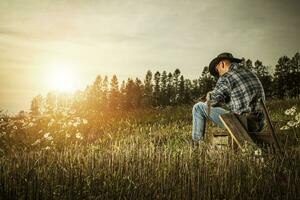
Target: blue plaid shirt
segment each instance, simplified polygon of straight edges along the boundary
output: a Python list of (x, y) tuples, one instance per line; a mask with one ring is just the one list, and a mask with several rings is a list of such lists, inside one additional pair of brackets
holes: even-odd
[(251, 112), (262, 112), (257, 100), (259, 98), (265, 99), (265, 95), (264, 90), (261, 83), (256, 74), (249, 70), (245, 68), (241, 67), (236, 63), (231, 63), (228, 72), (224, 73), (218, 80), (214, 89), (211, 94), (211, 105), (213, 106), (220, 102), (225, 104), (231, 112), (235, 113), (240, 114)]

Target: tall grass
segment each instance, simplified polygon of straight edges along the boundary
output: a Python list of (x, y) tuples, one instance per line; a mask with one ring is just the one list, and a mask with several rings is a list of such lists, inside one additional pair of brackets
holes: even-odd
[[(292, 145), (285, 146), (285, 156), (281, 158), (274, 154), (266, 153), (261, 156), (255, 156), (251, 150), (241, 151), (233, 151), (229, 148), (219, 149), (211, 145), (195, 146), (191, 145), (191, 124), (190, 107), (179, 107), (145, 113), (139, 112), (126, 116), (104, 121), (102, 119), (92, 120), (85, 116), (88, 120), (88, 124), (62, 129), (69, 132), (72, 136), (66, 140), (64, 133), (58, 125), (48, 126), (49, 120), (36, 122), (36, 126), (26, 129), (21, 132), (19, 128), (9, 137), (10, 132), (1, 137), (2, 142), (0, 158), (0, 199), (300, 199), (299, 187), (300, 183), (300, 143), (294, 138), (300, 136), (298, 128), (295, 135), (293, 131), (278, 132), (283, 143), (288, 136), (289, 140), (293, 140)], [(43, 138), (44, 132), (51, 132), (53, 140), (45, 139), (37, 145), (31, 145), (37, 138)], [(79, 139), (74, 136), (78, 128), (84, 139)], [(24, 136), (25, 141), (21, 142), (14, 137), (22, 137), (22, 135), (33, 134), (33, 136)], [(279, 115), (283, 117), (282, 113), (271, 112), (272, 116)], [(208, 134), (218, 129), (209, 127)], [(61, 122), (59, 118), (55, 118), (55, 123)], [(47, 129), (40, 133), (38, 129), (45, 129), (47, 125)], [(13, 125), (9, 130), (13, 131)]]

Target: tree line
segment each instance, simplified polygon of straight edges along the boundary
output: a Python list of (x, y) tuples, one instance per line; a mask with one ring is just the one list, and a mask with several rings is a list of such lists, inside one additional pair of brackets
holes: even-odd
[[(185, 104), (191, 104), (196, 99), (205, 96), (208, 91), (212, 90), (215, 85), (217, 80), (209, 74), (208, 66), (205, 66), (199, 78), (191, 80), (184, 77), (178, 68), (173, 72), (161, 71), (163, 72), (156, 71), (155, 73), (150, 70), (147, 71), (143, 80), (136, 78), (135, 79), (129, 78), (120, 84), (116, 75), (113, 75), (111, 79), (105, 76), (98, 75), (93, 83), (87, 86), (84, 91), (78, 91), (71, 95), (69, 94), (57, 93), (53, 91), (48, 93), (46, 97), (38, 95), (33, 98), (31, 104), (31, 110), (32, 114), (50, 113), (60, 109), (69, 108), (78, 111), (97, 112), (117, 110), (126, 110), (140, 108), (158, 107), (173, 106)], [(264, 88), (267, 99), (275, 98), (279, 99), (292, 98), (299, 98), (300, 94), (300, 55), (298, 51), (292, 58), (285, 56), (279, 58), (272, 75), (268, 70), (268, 66), (263, 65), (262, 61), (256, 60), (254, 63), (249, 59), (244, 58), (240, 65), (256, 73)]]

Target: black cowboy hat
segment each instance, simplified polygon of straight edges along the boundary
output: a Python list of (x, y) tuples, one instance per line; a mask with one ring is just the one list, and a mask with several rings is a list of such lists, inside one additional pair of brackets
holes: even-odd
[(226, 59), (231, 61), (232, 62), (240, 63), (242, 60), (243, 59), (234, 58), (232, 54), (230, 53), (225, 52), (220, 54), (210, 62), (209, 67), (209, 71), (211, 75), (215, 76), (219, 76), (218, 72), (216, 70), (216, 65), (222, 60)]

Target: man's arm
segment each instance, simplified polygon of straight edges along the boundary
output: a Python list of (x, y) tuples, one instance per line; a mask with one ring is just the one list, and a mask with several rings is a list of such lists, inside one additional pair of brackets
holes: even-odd
[(226, 101), (226, 99), (228, 99), (230, 95), (231, 87), (229, 82), (227, 78), (222, 76), (218, 79), (218, 80), (216, 85), (212, 92), (211, 90), (210, 101), (209, 99), (210, 103), (211, 106), (215, 106), (219, 103), (227, 102)]

